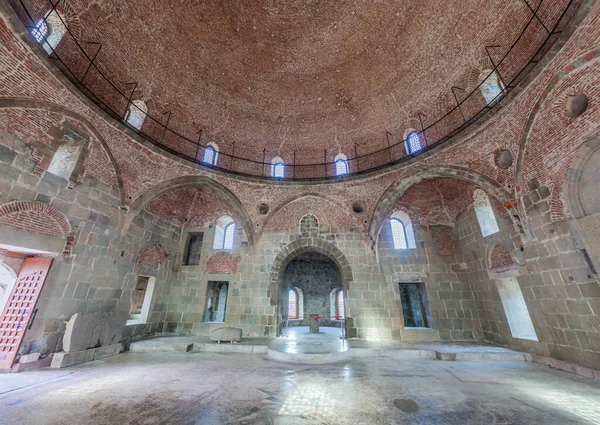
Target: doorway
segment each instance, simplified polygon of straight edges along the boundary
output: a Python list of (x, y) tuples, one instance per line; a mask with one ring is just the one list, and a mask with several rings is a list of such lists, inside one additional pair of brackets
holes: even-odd
[(345, 294), (341, 272), (338, 266), (328, 255), (315, 251), (307, 251), (299, 254), (290, 260), (283, 272), (279, 302), (282, 319), (281, 334), (297, 338), (303, 335), (311, 335), (311, 324), (313, 329), (312, 335), (315, 335), (314, 331), (318, 324), (318, 336), (336, 338), (345, 337)]

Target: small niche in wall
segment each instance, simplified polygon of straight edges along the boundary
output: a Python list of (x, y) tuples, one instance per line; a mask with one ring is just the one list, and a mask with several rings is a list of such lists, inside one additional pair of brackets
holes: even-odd
[(203, 232), (189, 232), (187, 236), (187, 240), (184, 252), (183, 260), (182, 265), (186, 265), (191, 266), (200, 264), (201, 251), (203, 242)]
[(424, 283), (399, 283), (399, 289), (404, 319), (404, 328), (431, 328), (432, 321), (430, 312)]
[(207, 292), (205, 309), (203, 322), (216, 323), (224, 323), (226, 311), (228, 294), (228, 282), (209, 281), (207, 285)]
[(139, 276), (132, 294), (130, 313), (127, 325), (143, 324), (147, 322), (150, 313), (155, 281), (155, 277)]

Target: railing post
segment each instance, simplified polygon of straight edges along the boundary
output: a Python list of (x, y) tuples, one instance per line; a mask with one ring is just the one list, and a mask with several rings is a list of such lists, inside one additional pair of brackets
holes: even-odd
[(355, 143), (354, 145), (355, 155), (357, 167), (357, 172), (361, 171), (360, 170), (360, 167), (358, 154), (357, 149), (357, 144)]
[(466, 123), (467, 121), (464, 114), (462, 110), (461, 104), (458, 99), (456, 95), (454, 90), (457, 89), (463, 91), (465, 90), (461, 88), (456, 86), (452, 86), (451, 89), (453, 95), (457, 104), (459, 111), (460, 112), (463, 119), (463, 122)]
[(166, 125), (164, 125), (163, 133), (161, 137), (160, 143), (162, 144), (163, 143), (165, 134), (169, 124), (171, 115), (171, 111), (169, 111), (165, 113), (164, 112), (163, 116), (167, 114), (168, 114), (167, 122)]
[(92, 58), (83, 76), (80, 80), (82, 84), (89, 71), (94, 64), (94, 62), (100, 51), (102, 47), (102, 43), (92, 42), (87, 42), (87, 44), (96, 45), (100, 46)]
[(390, 135), (394, 136), (387, 130), (386, 131), (386, 137), (388, 146), (388, 150), (389, 162), (392, 162), (391, 145), (389, 137)]
[(133, 96), (138, 84), (139, 83), (135, 82), (133, 83), (126, 83), (124, 84), (125, 86), (134, 85), (134, 87), (129, 96), (127, 99), (127, 104), (124, 112), (122, 118), (123, 121), (126, 121), (129, 109)]
[(198, 133), (199, 135), (197, 143), (197, 147), (195, 161), (196, 162), (200, 161), (198, 160), (201, 143), (201, 139), (203, 131), (201, 128)]
[(423, 123), (423, 118), (427, 118), (424, 114), (420, 113), (418, 113), (421, 129), (421, 133), (425, 142), (426, 147), (427, 146), (429, 145), (425, 131)]
[(266, 156), (266, 148), (264, 148), (263, 151), (262, 169), (262, 177), (264, 177), (264, 172)]

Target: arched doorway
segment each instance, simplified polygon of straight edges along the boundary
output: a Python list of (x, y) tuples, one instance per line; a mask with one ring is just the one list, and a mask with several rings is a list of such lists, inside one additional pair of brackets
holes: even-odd
[[(318, 320), (320, 332), (338, 337), (342, 336), (342, 328), (345, 317), (345, 296), (342, 284), (342, 278), (340, 269), (330, 257), (316, 251), (308, 251), (298, 255), (289, 262), (284, 271), (281, 285), (280, 299), (282, 315), (285, 320), (284, 333), (307, 333), (312, 321)], [(316, 314), (318, 319), (313, 318)]]
[[(352, 283), (352, 270), (346, 257), (334, 244), (323, 239), (304, 237), (289, 244), (281, 250), (275, 259), (271, 268), (271, 279), (269, 291), (271, 305), (276, 307), (276, 322), (277, 335), (281, 335), (288, 324), (290, 308), (290, 294), (293, 289), (292, 299), (296, 301), (296, 314), (302, 314), (302, 319), (295, 319), (299, 325), (308, 326), (309, 314), (323, 315), (324, 325), (336, 325), (338, 329), (343, 327), (347, 337), (356, 337), (356, 332), (351, 309), (348, 308), (347, 295)], [(323, 276), (330, 276), (331, 285), (323, 285), (329, 289), (316, 291), (314, 296), (310, 295), (315, 301), (307, 300), (307, 292), (299, 286), (304, 284), (302, 276), (295, 280), (293, 275), (299, 276), (298, 269), (316, 270), (319, 264), (328, 264), (328, 271), (323, 274), (316, 273), (308, 280), (315, 283)], [(331, 292), (337, 289), (335, 305), (338, 313), (332, 316), (344, 316), (339, 319), (332, 318), (331, 303)], [(316, 283), (306, 286), (314, 289)], [(342, 307), (344, 314), (339, 314)], [(318, 311), (312, 313), (313, 308)], [(302, 300), (302, 306), (298, 303)]]

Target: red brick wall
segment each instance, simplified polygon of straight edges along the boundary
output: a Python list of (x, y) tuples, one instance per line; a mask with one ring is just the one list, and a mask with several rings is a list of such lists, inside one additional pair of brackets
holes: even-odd
[(71, 233), (71, 227), (64, 215), (51, 206), (40, 202), (26, 201), (17, 201), (0, 206), (0, 225), (10, 227), (21, 229), (34, 233), (60, 238), (65, 238)]
[(238, 271), (239, 258), (235, 256), (228, 252), (217, 252), (209, 257), (206, 262), (205, 269), (206, 273), (216, 273), (231, 274), (235, 275)]
[(492, 269), (502, 267), (509, 266), (515, 264), (508, 250), (500, 245), (494, 245), (491, 252), (490, 259), (490, 266)]
[(163, 262), (167, 255), (159, 244), (148, 244), (141, 249), (139, 253), (139, 257), (138, 262), (140, 266), (148, 267), (155, 269)]
[(456, 254), (456, 248), (451, 229), (434, 229), (431, 233), (434, 244), (438, 255), (443, 256), (451, 256)]

